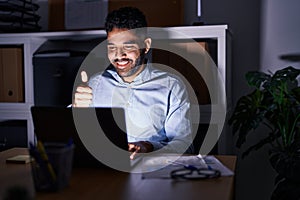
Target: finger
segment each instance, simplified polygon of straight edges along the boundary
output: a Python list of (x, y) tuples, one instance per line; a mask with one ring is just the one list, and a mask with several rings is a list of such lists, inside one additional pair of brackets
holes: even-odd
[(136, 150), (136, 146), (135, 145), (130, 143), (129, 145), (128, 143), (128, 151), (132, 152)]
[(75, 104), (83, 104), (90, 105), (92, 102), (92, 100), (86, 99), (76, 99)]
[(90, 107), (90, 103), (89, 103), (85, 101), (85, 102), (78, 101), (72, 106), (75, 107)]
[(130, 155), (130, 159), (133, 160), (135, 156), (135, 155), (138, 153), (134, 152)]
[(90, 93), (91, 94), (92, 93), (92, 89), (89, 87), (79, 86), (76, 88), (76, 92), (83, 93)]
[(75, 93), (75, 99), (78, 100), (92, 100), (92, 94), (88, 93)]
[(135, 150), (137, 151), (135, 151), (130, 155), (130, 159), (133, 160), (139, 151), (139, 147)]
[(81, 74), (81, 79), (83, 83), (89, 82), (88, 81), (88, 76), (86, 72), (84, 71), (82, 71)]

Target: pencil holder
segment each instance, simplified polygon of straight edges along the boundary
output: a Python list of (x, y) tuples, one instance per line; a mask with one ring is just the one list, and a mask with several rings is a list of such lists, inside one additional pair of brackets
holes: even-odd
[(73, 160), (74, 144), (54, 143), (44, 143), (44, 150), (46, 154), (47, 158), (46, 160), (41, 154), (37, 155), (32, 155), (37, 153), (31, 151), (30, 153), (34, 158), (34, 162), (31, 163), (32, 169), (32, 174), (36, 191), (47, 191), (51, 192), (58, 191), (64, 188), (69, 185), (72, 170)]

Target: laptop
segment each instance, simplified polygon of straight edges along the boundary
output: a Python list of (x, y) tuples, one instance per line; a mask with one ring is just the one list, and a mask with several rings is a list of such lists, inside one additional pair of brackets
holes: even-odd
[[(102, 108), (98, 107), (94, 108), (77, 108), (55, 107), (33, 106), (31, 110), (35, 134), (37, 139), (45, 143), (50, 142), (58, 142), (67, 143), (71, 138), (75, 145), (73, 161), (73, 167), (109, 167), (104, 163), (100, 162), (96, 157), (92, 155), (82, 142), (82, 136), (90, 134), (90, 132), (94, 131), (89, 123), (94, 120), (95, 116), (102, 130), (111, 143), (122, 150), (128, 151), (128, 143), (126, 131), (125, 118), (125, 113), (123, 108)], [(129, 157), (130, 153), (128, 152), (128, 156), (124, 162), (130, 166), (134, 164)], [(105, 144), (99, 141), (99, 148)], [(91, 141), (94, 142), (98, 145), (98, 141)], [(74, 120), (77, 115), (78, 119)], [(81, 131), (79, 136), (78, 131)]]

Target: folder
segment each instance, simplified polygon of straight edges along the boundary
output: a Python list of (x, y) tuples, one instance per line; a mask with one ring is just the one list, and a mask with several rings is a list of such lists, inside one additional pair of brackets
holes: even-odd
[(23, 63), (23, 51), (22, 47), (1, 47), (0, 50), (0, 102), (24, 102), (24, 84)]

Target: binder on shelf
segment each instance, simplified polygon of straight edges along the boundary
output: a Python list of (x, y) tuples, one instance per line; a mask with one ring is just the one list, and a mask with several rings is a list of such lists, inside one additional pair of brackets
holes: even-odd
[(0, 102), (24, 102), (24, 86), (23, 65), (23, 51), (22, 47), (2, 47), (0, 50)]

